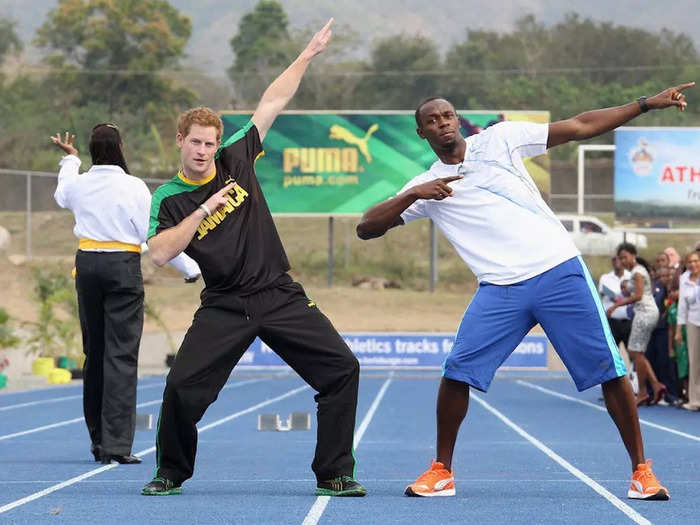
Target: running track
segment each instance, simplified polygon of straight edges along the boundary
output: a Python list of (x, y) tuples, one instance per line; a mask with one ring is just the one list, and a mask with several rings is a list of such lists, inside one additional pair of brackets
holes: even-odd
[[(294, 410), (314, 411), (313, 392), (296, 376), (288, 374), (234, 374), (199, 425), (199, 448), (194, 478), (184, 484), (182, 496), (142, 497), (139, 489), (152, 477), (154, 462), (154, 431), (137, 431), (133, 451), (144, 459), (142, 466), (103, 465), (93, 462), (82, 417), (81, 384), (0, 394), (0, 523), (35, 524), (92, 523), (125, 525), (146, 523), (239, 524), (373, 524), (520, 523), (614, 524), (629, 523), (687, 524), (700, 522), (700, 414), (667, 407), (640, 408), (647, 455), (654, 459), (654, 472), (672, 493), (668, 503), (626, 500), (630, 472), (626, 453), (599, 398), (599, 387), (578, 394), (568, 378), (553, 374), (499, 375), (488, 394), (473, 393), (468, 418), (462, 428), (454, 460), (457, 494), (454, 498), (407, 498), (402, 495), (404, 487), (425, 469), (434, 453), (434, 404), (439, 375), (432, 372), (366, 372), (362, 374), (355, 438), (358, 479), (369, 489), (366, 498), (333, 499), (313, 496), (314, 480), (310, 467), (315, 443), (315, 420), (307, 432), (257, 432), (257, 414), (274, 411), (285, 416)], [(138, 412), (158, 415), (164, 377), (145, 377), (139, 383)]]

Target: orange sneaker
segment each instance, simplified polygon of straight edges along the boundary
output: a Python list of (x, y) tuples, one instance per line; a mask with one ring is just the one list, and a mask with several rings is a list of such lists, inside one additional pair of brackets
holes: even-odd
[(657, 500), (669, 500), (670, 496), (668, 490), (660, 484), (651, 469), (652, 460), (648, 459), (645, 463), (638, 465), (636, 470), (633, 474), (628, 494), (628, 498), (634, 499)]
[(415, 497), (455, 496), (455, 486), (454, 482), (453, 471), (448, 471), (441, 462), (433, 461), (429, 469), (420, 476), (414, 483), (407, 486), (405, 490), (405, 495)]

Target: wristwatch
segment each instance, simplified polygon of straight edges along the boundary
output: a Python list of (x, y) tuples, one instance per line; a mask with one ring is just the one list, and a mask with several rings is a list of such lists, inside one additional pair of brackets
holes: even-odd
[(646, 96), (641, 96), (636, 100), (639, 106), (642, 113), (644, 113), (648, 112), (650, 108), (648, 106), (646, 102)]

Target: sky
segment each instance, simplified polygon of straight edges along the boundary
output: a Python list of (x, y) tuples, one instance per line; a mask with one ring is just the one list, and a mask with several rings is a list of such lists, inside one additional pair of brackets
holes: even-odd
[[(331, 16), (335, 16), (338, 32), (344, 31), (343, 27), (350, 27), (359, 37), (359, 47), (350, 51), (353, 56), (367, 56), (373, 40), (397, 33), (421, 34), (435, 40), (443, 52), (453, 45), (464, 40), (467, 28), (509, 31), (519, 17), (531, 13), (541, 22), (550, 25), (559, 21), (569, 12), (576, 11), (583, 17), (657, 31), (664, 27), (694, 36), (696, 44), (700, 48), (700, 33), (696, 30), (700, 0), (675, 0), (671, 3), (645, 0), (588, 0), (584, 2), (563, 2), (559, 0), (381, 0), (356, 0), (340, 3), (335, 0), (279, 0), (288, 15), (291, 30), (301, 30), (319, 27)], [(193, 33), (186, 49), (188, 55), (187, 64), (204, 70), (211, 74), (225, 75), (224, 71), (234, 60), (229, 40), (236, 32), (241, 17), (252, 9), (258, 0), (170, 0), (171, 4), (193, 18)], [(57, 0), (0, 0), (0, 15), (18, 21), (18, 33), (26, 41), (31, 39), (37, 27), (43, 22), (48, 11), (57, 5)], [(37, 56), (30, 51), (28, 56), (31, 60)]]

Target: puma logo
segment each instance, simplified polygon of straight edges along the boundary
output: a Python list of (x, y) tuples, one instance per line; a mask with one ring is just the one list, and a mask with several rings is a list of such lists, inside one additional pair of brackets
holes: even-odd
[(445, 488), (446, 486), (454, 481), (453, 478), (447, 478), (449, 479), (445, 479), (437, 481), (434, 486), (435, 490), (441, 490)]
[(368, 163), (372, 162), (372, 157), (369, 151), (368, 143), (370, 138), (379, 128), (378, 124), (375, 123), (370, 126), (364, 137), (357, 137), (349, 130), (339, 125), (335, 124), (331, 126), (329, 138), (332, 139), (341, 140), (351, 145), (356, 146), (366, 159)]

